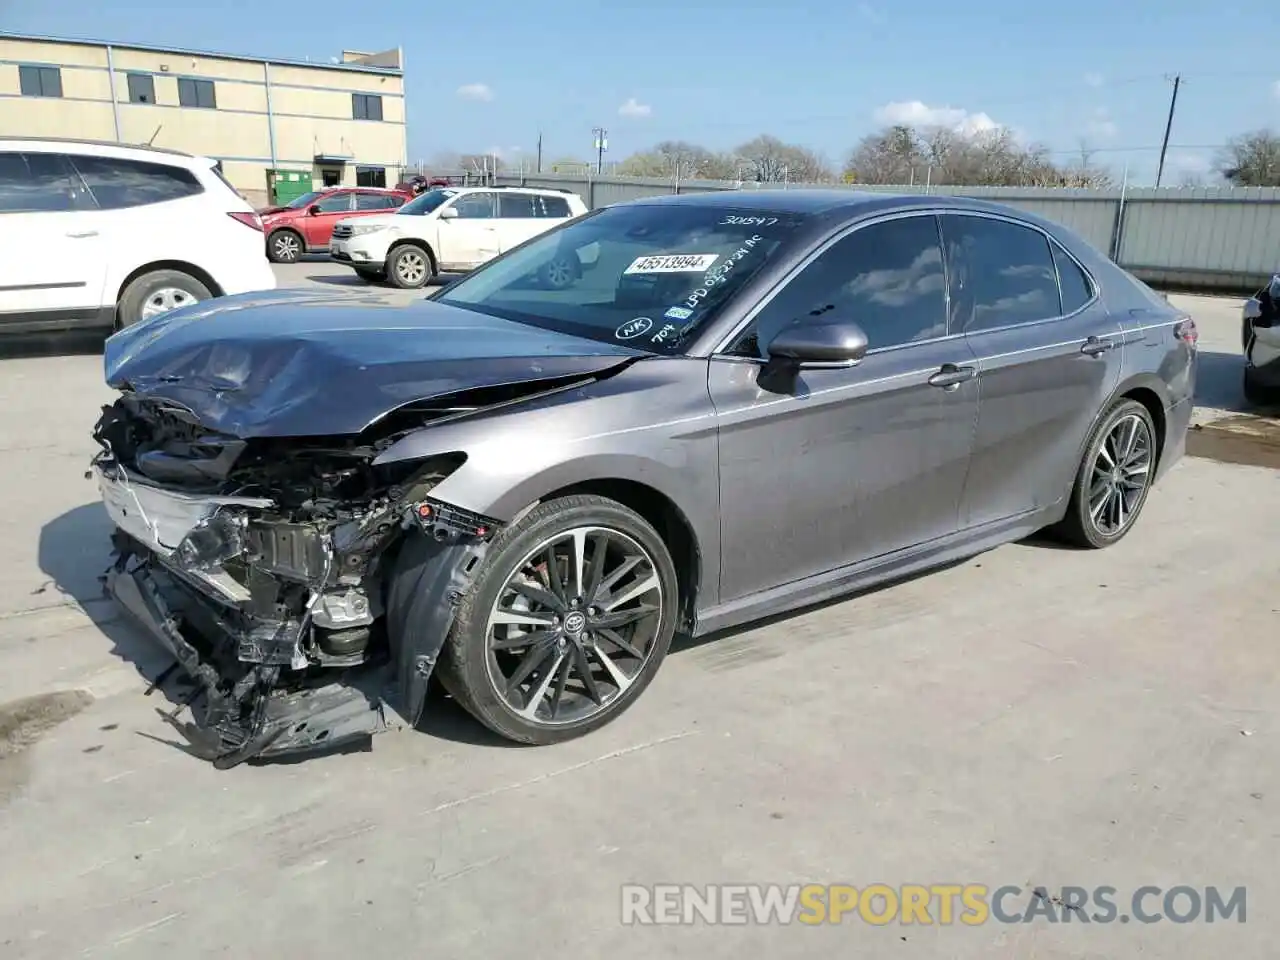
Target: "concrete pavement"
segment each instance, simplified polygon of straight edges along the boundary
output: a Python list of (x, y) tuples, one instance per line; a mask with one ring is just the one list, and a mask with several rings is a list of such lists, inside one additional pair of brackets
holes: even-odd
[[(1275, 471), (1186, 459), (1152, 495), (1137, 530), (1114, 549), (1090, 554), (1023, 542), (944, 571), (674, 652), (635, 709), (596, 735), (554, 748), (524, 749), (497, 744), (446, 699), (434, 699), (422, 732), (384, 735), (365, 753), (218, 772), (178, 750), (144, 679), (166, 664), (97, 595), (108, 527), (84, 472), (97, 405), (108, 400), (96, 355), (40, 356), (0, 361), (0, 503), (0, 703), (59, 690), (87, 690), (93, 700), (0, 764), (0, 958), (398, 955), (651, 958), (660, 956), (881, 957), (1271, 957), (1277, 880), (1274, 862), (1280, 650), (1276, 643), (1275, 533), (1280, 527)], [(619, 887), (624, 883), (965, 883), (1117, 887), (1121, 902), (1139, 885), (1248, 886), (1248, 922), (874, 926), (852, 917), (840, 927), (623, 927)], [(1205, 353), (1204, 420), (1239, 406), (1237, 313), (1230, 302), (1179, 298), (1199, 320)], [(281, 269), (292, 283), (339, 273), (323, 262)]]

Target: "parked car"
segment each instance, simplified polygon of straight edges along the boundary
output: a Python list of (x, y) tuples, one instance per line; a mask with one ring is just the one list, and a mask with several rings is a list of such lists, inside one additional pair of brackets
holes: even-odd
[(223, 179), (213, 160), (167, 150), (79, 140), (0, 138), (0, 224), (10, 244), (10, 254), (0, 258), (0, 328), (15, 333), (126, 326), (161, 312), (219, 296), (274, 289), (276, 280), (262, 252), (262, 225), (252, 207)]
[[(497, 255), (588, 211), (580, 196), (565, 190), (525, 187), (486, 187), (478, 188), (435, 188), (417, 197), (394, 214), (361, 219), (336, 225), (329, 250), (332, 259), (352, 267), (360, 277), (369, 281), (387, 280), (401, 288), (419, 288), (439, 273), (469, 271)], [(567, 285), (581, 275), (583, 263), (565, 261), (546, 277), (549, 284)]]
[(1243, 374), (1243, 392), (1250, 403), (1262, 406), (1280, 405), (1280, 274), (1275, 274), (1268, 283), (1246, 302), (1242, 312), (1242, 336), (1245, 364)]
[(262, 212), (268, 259), (278, 263), (294, 263), (305, 253), (323, 252), (327, 250), (334, 225), (344, 219), (384, 214), (400, 207), (414, 196), (411, 192), (369, 187), (339, 187), (310, 192), (283, 206), (270, 207)]
[[(542, 745), (583, 735), (618, 717), (652, 682), (677, 628), (697, 637), (968, 556), (1046, 528), (1078, 547), (1107, 548), (1131, 533), (1154, 483), (1183, 456), (1197, 368), (1196, 324), (1075, 234), (1020, 210), (956, 197), (794, 190), (664, 196), (603, 208), (526, 242), (415, 305), (391, 311), (318, 293), (279, 292), (270, 300), (182, 310), (118, 334), (106, 344), (106, 381), (123, 393), (98, 423), (95, 475), (117, 533), (108, 589), (164, 643), (207, 695), (186, 734), (221, 765), (365, 737), (387, 722), (382, 703), (416, 723), (433, 674), (480, 721), (509, 740)], [(547, 264), (592, 245), (599, 253), (590, 280), (549, 291), (527, 281)]]

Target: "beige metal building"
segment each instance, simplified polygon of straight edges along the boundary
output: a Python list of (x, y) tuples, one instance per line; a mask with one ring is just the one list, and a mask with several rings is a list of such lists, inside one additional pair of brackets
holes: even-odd
[(402, 54), (400, 48), (375, 54), (346, 51), (333, 62), (271, 60), (187, 50), (0, 33), (0, 136), (65, 137), (150, 144), (220, 159), (225, 177), (254, 203), (265, 203), (277, 188), (286, 198), (322, 185), (394, 185), (400, 178), (407, 157)]

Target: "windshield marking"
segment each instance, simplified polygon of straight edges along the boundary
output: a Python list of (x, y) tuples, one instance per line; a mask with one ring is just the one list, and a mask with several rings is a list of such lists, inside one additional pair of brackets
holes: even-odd
[(693, 310), (685, 307), (673, 306), (664, 312), (664, 318), (676, 320), (688, 320), (693, 314)]
[(745, 216), (728, 216), (724, 220), (720, 221), (720, 225), (763, 226), (771, 226), (778, 223), (779, 218), (775, 217)]
[(650, 331), (653, 325), (652, 319), (648, 317), (638, 317), (619, 326), (615, 332), (616, 338), (622, 340), (634, 339)]
[(700, 302), (706, 298), (710, 290), (719, 284), (724, 283), (728, 274), (736, 264), (746, 257), (753, 247), (765, 238), (757, 234), (748, 239), (734, 253), (730, 254), (726, 261), (707, 273), (703, 280), (702, 285), (695, 289), (684, 302), (686, 307), (692, 309), (697, 307)]
[(664, 325), (655, 336), (651, 338), (651, 342), (655, 344), (661, 344), (670, 338), (678, 330), (675, 324), (668, 323)]
[(717, 254), (667, 254), (663, 255), (650, 255), (638, 257), (622, 272), (625, 274), (666, 273), (695, 273), (707, 271), (719, 258)]

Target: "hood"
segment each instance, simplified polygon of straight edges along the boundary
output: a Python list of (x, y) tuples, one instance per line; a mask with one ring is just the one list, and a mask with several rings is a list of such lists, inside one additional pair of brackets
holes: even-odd
[(277, 215), (283, 213), (291, 213), (296, 211), (294, 209), (284, 206), (273, 206), (262, 208), (257, 211), (260, 217), (268, 217)]
[(390, 226), (404, 222), (405, 217), (400, 217), (395, 214), (373, 214), (364, 216), (345, 218), (337, 222), (342, 224), (361, 225)]
[(270, 291), (214, 299), (134, 324), (107, 339), (104, 354), (105, 379), (111, 387), (174, 402), (187, 408), (209, 429), (241, 438), (354, 435), (401, 406), (466, 390), (601, 373), (644, 353), (624, 347), (552, 332), (424, 300), (406, 307), (393, 307), (375, 293), (361, 298), (303, 291)]

